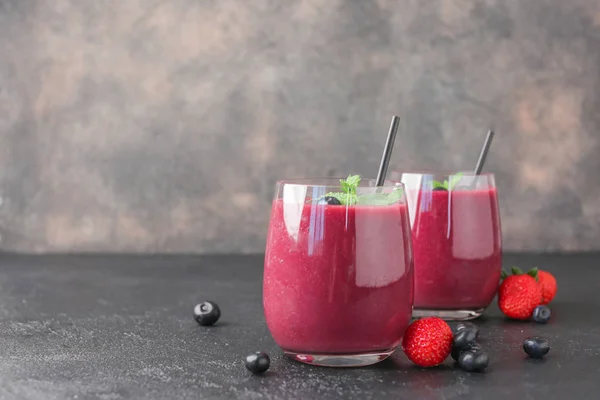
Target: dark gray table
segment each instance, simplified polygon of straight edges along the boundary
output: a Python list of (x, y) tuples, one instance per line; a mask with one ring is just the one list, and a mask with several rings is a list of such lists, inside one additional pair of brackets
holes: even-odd
[[(548, 326), (508, 321), (501, 316), (495, 304), (480, 320), (481, 341), (491, 356), (491, 364), (486, 374), (470, 374), (454, 368), (450, 357), (442, 367), (426, 370), (413, 366), (401, 352), (377, 365), (360, 369), (328, 369), (303, 365), (284, 358), (270, 337), (263, 319), (261, 300), (262, 256), (153, 257), (119, 256), (20, 256), (0, 254), (0, 398), (56, 399), (73, 398), (215, 399), (228, 398), (259, 399), (373, 399), (396, 398), (429, 399), (598, 399), (600, 395), (600, 255), (549, 256), (511, 255), (505, 256), (505, 265), (539, 266), (555, 273), (559, 282), (559, 292), (552, 306), (554, 317)], [(202, 299), (213, 299), (220, 304), (223, 314), (217, 326), (206, 328), (198, 327), (191, 317), (192, 306)], [(271, 370), (262, 377), (251, 376), (242, 363), (243, 354), (262, 349), (270, 353), (273, 360)], [(552, 350), (544, 361), (526, 359), (521, 347), (524, 337), (538, 334), (550, 339)]]

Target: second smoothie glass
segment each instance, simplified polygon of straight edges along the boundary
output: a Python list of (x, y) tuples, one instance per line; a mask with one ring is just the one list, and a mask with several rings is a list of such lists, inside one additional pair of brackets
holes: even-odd
[(402, 183), (386, 182), (383, 187), (375, 188), (373, 180), (363, 180), (356, 191), (359, 201), (353, 205), (332, 204), (327, 202), (327, 193), (340, 191), (340, 181), (335, 179), (317, 179), (313, 180), (291, 180), (278, 182), (272, 208), (266, 248), (263, 290), (263, 304), (268, 327), (275, 341), (289, 357), (301, 362), (325, 366), (360, 366), (376, 363), (388, 357), (398, 346), (411, 319), (413, 300), (413, 265), (409, 221)]
[(390, 178), (400, 180), (405, 184), (412, 232), (415, 269), (415, 290), (414, 317), (436, 316), (449, 320), (465, 320), (479, 317), (492, 301), (498, 289), (502, 265), (500, 218), (494, 174), (475, 175), (471, 173), (443, 174), (403, 173), (393, 172)]

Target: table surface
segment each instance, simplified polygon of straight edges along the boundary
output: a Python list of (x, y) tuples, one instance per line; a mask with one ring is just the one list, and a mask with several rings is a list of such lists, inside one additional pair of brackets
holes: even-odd
[[(367, 368), (335, 369), (308, 366), (292, 361), (283, 356), (272, 340), (265, 325), (261, 304), (262, 256), (24, 256), (0, 254), (0, 398), (59, 399), (69, 398), (220, 399), (368, 399), (397, 398), (434, 399), (598, 399), (600, 380), (600, 255), (505, 255), (504, 265), (538, 266), (556, 274), (560, 289), (552, 306), (554, 319), (547, 325), (510, 321), (502, 317), (494, 303), (479, 321), (481, 342), (490, 355), (490, 366), (485, 374), (469, 373), (454, 368), (451, 357), (442, 366), (432, 369), (422, 369), (412, 365), (400, 351), (384, 362)], [(221, 306), (222, 316), (218, 324), (210, 328), (199, 327), (191, 317), (193, 306), (204, 299), (213, 299)], [(551, 342), (551, 351), (544, 360), (527, 359), (522, 349), (523, 338), (532, 335), (543, 335)], [(272, 356), (271, 369), (262, 376), (253, 376), (244, 368), (242, 356), (262, 349)]]

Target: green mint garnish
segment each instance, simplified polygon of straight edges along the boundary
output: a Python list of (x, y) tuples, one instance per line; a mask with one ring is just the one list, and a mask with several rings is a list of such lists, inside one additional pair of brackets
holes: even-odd
[(403, 192), (401, 188), (394, 188), (391, 192), (387, 193), (372, 193), (361, 195), (359, 195), (357, 200), (358, 204), (371, 205), (390, 205), (398, 202), (403, 197)]
[(352, 205), (357, 203), (357, 188), (360, 183), (361, 179), (359, 175), (351, 175), (346, 179), (340, 179), (340, 186), (341, 192), (331, 192), (324, 195), (323, 197), (329, 196), (334, 197), (338, 199), (342, 205)]
[(372, 193), (357, 195), (357, 189), (361, 180), (360, 175), (352, 175), (345, 179), (340, 180), (340, 192), (330, 192), (321, 197), (331, 196), (338, 199), (342, 205), (353, 205), (357, 204), (370, 205), (390, 205), (399, 201), (403, 197), (403, 192), (401, 188), (394, 188), (390, 193)]
[(451, 177), (451, 181), (448, 186), (449, 191), (450, 190), (454, 188), (460, 181), (463, 174), (464, 173), (460, 172)]
[(434, 180), (432, 182), (432, 188), (434, 189), (438, 188), (442, 188), (447, 189), (447, 180), (446, 180), (442, 183), (438, 181)]
[(434, 180), (432, 182), (432, 189), (441, 188), (448, 190), (452, 190), (460, 180), (463, 174), (464, 173), (460, 172), (452, 176), (450, 181), (446, 179), (442, 182), (441, 182)]
[(350, 194), (356, 194), (357, 188), (360, 183), (361, 179), (360, 175), (350, 175), (347, 179), (343, 180), (344, 179), (340, 180), (340, 183), (342, 192)]
[(401, 200), (404, 194), (404, 192), (401, 187), (397, 187), (393, 189), (391, 193), (387, 194), (384, 195), (387, 196), (388, 202), (388, 204), (392, 204), (397, 202)]

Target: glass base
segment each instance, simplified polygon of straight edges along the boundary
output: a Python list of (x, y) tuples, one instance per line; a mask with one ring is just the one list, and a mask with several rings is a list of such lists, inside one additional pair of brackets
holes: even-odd
[(444, 320), (457, 321), (462, 321), (471, 320), (477, 318), (483, 314), (484, 308), (472, 310), (463, 309), (453, 310), (420, 309), (414, 307), (413, 312), (413, 318), (438, 317)]
[(389, 357), (393, 353), (395, 349), (391, 349), (391, 350), (368, 353), (352, 354), (314, 354), (300, 353), (284, 350), (284, 353), (289, 357), (297, 361), (308, 364), (317, 366), (334, 367), (361, 367), (374, 364), (382, 361)]

